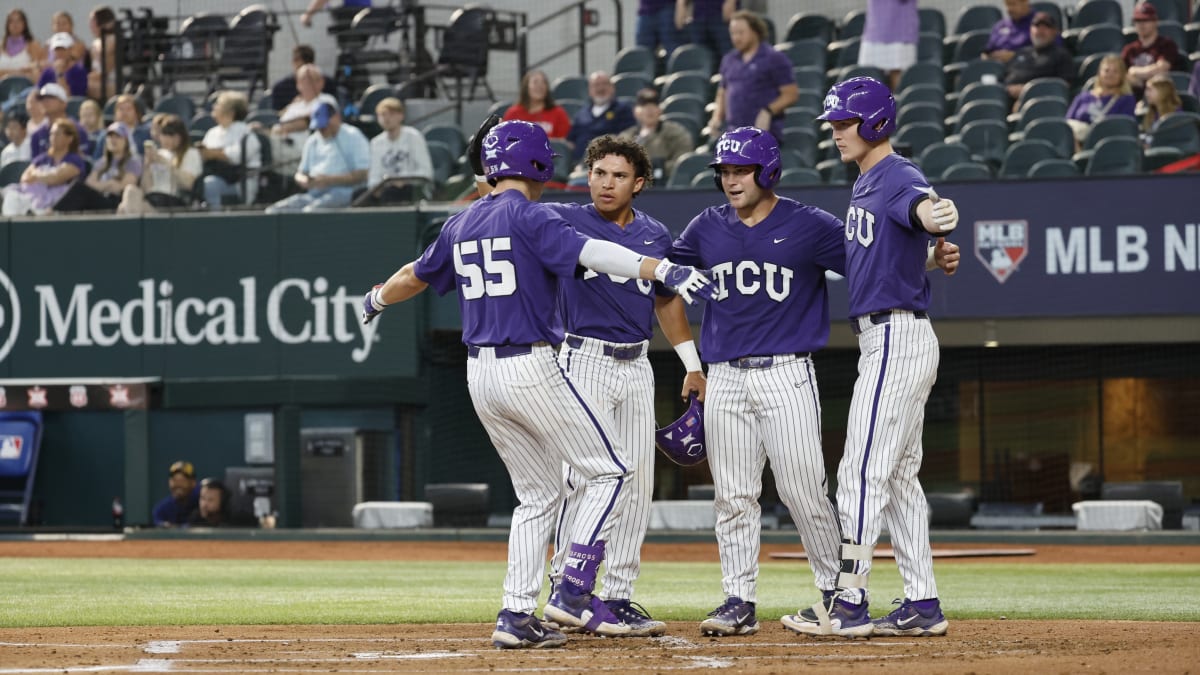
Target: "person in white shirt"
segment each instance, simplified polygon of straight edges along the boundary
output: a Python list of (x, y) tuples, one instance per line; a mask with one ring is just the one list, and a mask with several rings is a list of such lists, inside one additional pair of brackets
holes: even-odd
[(0, 153), (0, 167), (15, 161), (28, 161), (32, 160), (30, 139), (26, 131), (26, 125), (29, 117), (22, 112), (17, 111), (8, 113), (5, 122), (5, 136), (10, 140)]
[(406, 111), (403, 101), (394, 97), (387, 97), (376, 106), (376, 117), (384, 131), (370, 140), (370, 164), (367, 185), (369, 190), (355, 201), (356, 207), (394, 203), (410, 203), (420, 198), (428, 196), (433, 179), (433, 169), (431, 157), (423, 134), (416, 128), (404, 125)]
[(297, 97), (280, 111), (279, 122), (270, 128), (270, 139), (278, 170), (285, 173), (295, 169), (306, 141), (309, 135), (309, 122), (313, 112), (319, 103), (327, 102), (338, 106), (338, 100), (331, 95), (323, 92), (325, 79), (320, 69), (315, 64), (303, 64), (296, 70), (296, 79)]
[(318, 132), (310, 135), (305, 144), (299, 168), (294, 177), (297, 185), (305, 191), (274, 203), (266, 209), (266, 213), (295, 212), (308, 212), (345, 207), (351, 204), (354, 191), (364, 185), (367, 178), (370, 157), (369, 142), (360, 130), (343, 122), (337, 106), (329, 103), (320, 103), (311, 116), (310, 129)]
[[(241, 181), (240, 176), (242, 169), (257, 169), (262, 167), (261, 145), (258, 138), (244, 121), (248, 113), (248, 101), (243, 93), (232, 91), (223, 91), (218, 96), (211, 113), (217, 124), (207, 131), (200, 144), (200, 151), (206, 174), (203, 179), (204, 198), (210, 211), (220, 210), (222, 197), (229, 196), (238, 198), (242, 203), (252, 204), (257, 196), (257, 182), (253, 180)], [(242, 144), (243, 138), (246, 138), (244, 158)], [(243, 195), (243, 181), (247, 189)]]
[(145, 141), (143, 173), (139, 184), (126, 187), (116, 213), (135, 215), (157, 212), (157, 208), (182, 207), (192, 204), (192, 187), (202, 171), (202, 162), (199, 149), (190, 146), (187, 124), (178, 115), (168, 114), (154, 121), (158, 131), (159, 144), (152, 141)]

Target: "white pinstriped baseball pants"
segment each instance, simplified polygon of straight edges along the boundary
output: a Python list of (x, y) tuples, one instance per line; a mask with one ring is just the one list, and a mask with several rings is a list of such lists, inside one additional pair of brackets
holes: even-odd
[(588, 396), (558, 366), (553, 348), (539, 345), (526, 355), (497, 359), (490, 348), (481, 348), (477, 358), (468, 358), (468, 386), (474, 408), (509, 473), (519, 504), (513, 513), (508, 550), (508, 570), (504, 583), (503, 608), (516, 612), (534, 613), (542, 584), (546, 558), (558, 511), (562, 465), (566, 461), (584, 480), (580, 503), (567, 541), (589, 545), (607, 538), (616, 514), (622, 511), (629, 491), (624, 488), (630, 473), (621, 456), (610, 421), (598, 411)]
[(819, 395), (811, 358), (777, 357), (775, 365), (765, 368), (739, 369), (725, 363), (710, 363), (705, 406), (705, 431), (709, 462), (715, 485), (716, 528), (725, 594), (755, 603), (761, 541), (761, 509), (758, 503), (765, 463), (769, 459), (780, 496), (796, 523), (819, 590), (834, 589), (839, 568), (840, 542), (836, 510), (830, 501), (821, 444)]
[[(654, 480), (654, 384), (653, 371), (645, 354), (634, 360), (617, 360), (602, 354), (604, 342), (586, 338), (580, 348), (563, 347), (559, 354), (559, 363), (577, 385), (588, 392), (600, 412), (612, 422), (622, 453), (634, 473), (627, 485), (628, 500), (623, 511), (615, 515), (605, 552), (605, 569), (600, 596), (605, 599), (632, 599), (634, 583), (640, 572), (640, 552), (649, 523)], [(564, 502), (555, 541), (556, 545), (551, 571), (556, 575), (564, 563), (568, 546), (562, 538), (575, 519), (580, 503), (578, 493), (580, 478), (568, 465), (564, 465)]]
[[(838, 503), (844, 535), (854, 543), (874, 545), (879, 537), (882, 524), (886, 524), (904, 585), (905, 597), (914, 600), (937, 598), (929, 539), (928, 504), (917, 476), (923, 459), (922, 435), (925, 405), (933, 385), (940, 357), (938, 340), (929, 320), (916, 318), (911, 312), (895, 311), (889, 323), (876, 325), (860, 320), (860, 360), (850, 409), (845, 449), (838, 473)], [(869, 575), (872, 560), (856, 561), (855, 574)]]

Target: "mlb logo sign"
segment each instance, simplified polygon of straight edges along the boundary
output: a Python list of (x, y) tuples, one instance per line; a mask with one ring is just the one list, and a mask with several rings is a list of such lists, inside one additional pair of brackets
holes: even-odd
[(1015, 272), (1028, 253), (1028, 235), (1029, 229), (1027, 221), (976, 221), (975, 226), (975, 255), (998, 282), (1003, 283)]
[(23, 438), (18, 435), (0, 435), (0, 460), (16, 460), (20, 458), (23, 444)]

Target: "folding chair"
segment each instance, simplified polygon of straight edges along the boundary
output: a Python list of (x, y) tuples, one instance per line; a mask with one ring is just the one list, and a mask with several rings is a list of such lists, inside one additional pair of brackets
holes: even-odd
[(30, 508), (43, 429), (42, 413), (34, 411), (15, 411), (0, 414), (0, 521), (12, 521), (19, 525), (28, 525)]

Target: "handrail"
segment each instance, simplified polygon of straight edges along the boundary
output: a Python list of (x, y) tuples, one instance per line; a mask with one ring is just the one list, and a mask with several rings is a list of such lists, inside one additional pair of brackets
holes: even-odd
[[(589, 35), (585, 34), (586, 26), (586, 7), (594, 0), (577, 0), (529, 24), (519, 36), (521, 46), (518, 50), (518, 77), (523, 76), (529, 69), (538, 67), (555, 59), (573, 49), (577, 49), (579, 58), (579, 70), (582, 74), (587, 72), (586, 48), (589, 42), (602, 36), (615, 35), (618, 53), (623, 47), (623, 10), (621, 0), (611, 0), (615, 13), (615, 29), (595, 31)], [(550, 22), (571, 11), (578, 11), (577, 25), (580, 36), (577, 41), (566, 46), (534, 63), (529, 63), (527, 51), (528, 35), (532, 30)]]

